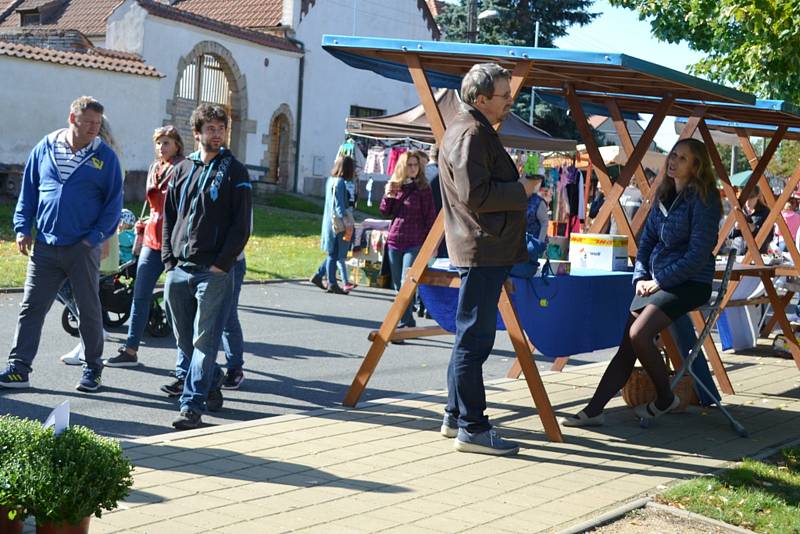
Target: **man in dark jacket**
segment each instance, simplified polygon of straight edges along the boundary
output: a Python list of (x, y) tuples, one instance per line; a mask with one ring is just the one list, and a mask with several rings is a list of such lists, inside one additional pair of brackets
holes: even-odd
[(201, 413), (206, 409), (217, 412), (222, 406), (221, 389), (223, 374), (216, 362), (217, 351), (233, 293), (233, 278), (230, 272), (249, 239), (251, 219), (251, 186), (246, 168), (222, 145), (227, 134), (228, 118), (224, 109), (217, 105), (202, 104), (193, 112), (191, 119), (192, 130), (200, 148), (177, 166), (165, 200), (162, 248), (162, 260), (168, 273), (165, 288), (165, 300), (179, 349), (175, 382), (161, 389), (172, 395), (180, 394), (180, 416), (172, 423), (176, 429), (192, 429), (201, 425)]
[(459, 269), (461, 280), (456, 321), (456, 337), (448, 372), (448, 401), (441, 431), (444, 436), (456, 438), (454, 446), (458, 451), (500, 455), (518, 453), (516, 444), (502, 439), (495, 433), (484, 413), (486, 406), (482, 367), (493, 347), (496, 331), (497, 306), (502, 285), (512, 265), (529, 260), (525, 240), (527, 203), (534, 189), (534, 182), (520, 178), (514, 163), (504, 148), (493, 125), (501, 123), (513, 105), (510, 84), (510, 72), (495, 64), (479, 64), (472, 67), (462, 81), (461, 96), (466, 105), (446, 131), (439, 154), (440, 183), (445, 220), (446, 242), (452, 265)]

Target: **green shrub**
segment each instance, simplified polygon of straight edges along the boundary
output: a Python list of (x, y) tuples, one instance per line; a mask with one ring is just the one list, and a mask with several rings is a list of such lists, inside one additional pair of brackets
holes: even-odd
[[(0, 495), (0, 502), (21, 509), (24, 515), (35, 515), (37, 523), (63, 523), (76, 524), (89, 515), (101, 517), (102, 511), (116, 508), (118, 502), (126, 497), (133, 482), (131, 464), (123, 455), (118, 441), (102, 437), (85, 427), (73, 426), (56, 436), (52, 429), (42, 429), (38, 422), (17, 419), (1, 428), (9, 427), (6, 439), (0, 438), (0, 448), (5, 443), (17, 449), (10, 455), (4, 454), (0, 468), (6, 488)], [(25, 438), (22, 444), (18, 438)]]
[(29, 505), (30, 501), (27, 491), (29, 487), (25, 474), (25, 467), (30, 464), (33, 455), (45, 432), (39, 422), (3, 414), (0, 418), (0, 507), (9, 508), (9, 518), (24, 520), (30, 513)]

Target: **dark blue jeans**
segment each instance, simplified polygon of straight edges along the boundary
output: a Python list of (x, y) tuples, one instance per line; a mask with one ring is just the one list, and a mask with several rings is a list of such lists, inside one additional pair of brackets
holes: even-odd
[(125, 346), (138, 351), (141, 339), (149, 319), (153, 291), (160, 276), (164, 270), (160, 251), (143, 246), (137, 264), (136, 277), (134, 287), (134, 292), (127, 338)]
[(233, 291), (228, 315), (228, 319), (222, 334), (222, 342), (228, 369), (242, 369), (244, 364), (243, 356), (244, 346), (243, 335), (241, 325), (238, 316), (238, 309), (239, 299), (246, 271), (246, 259), (243, 258), (235, 263), (231, 272), (233, 276)]
[[(165, 302), (176, 339), (179, 353), (178, 368), (186, 373), (183, 393), (180, 399), (181, 409), (187, 408), (199, 413), (205, 410), (208, 394), (223, 372), (216, 363), (216, 358), (223, 328), (226, 323), (233, 289), (233, 278), (231, 273), (219, 273), (210, 271), (207, 267), (178, 267), (168, 273), (165, 288)], [(187, 366), (186, 357), (180, 355), (192, 355)]]
[(447, 374), (448, 390), (448, 401), (445, 409), (448, 414), (457, 418), (459, 427), (471, 433), (478, 433), (486, 431), (492, 428), (485, 413), (486, 406), (485, 391), (482, 372), (482, 365), (487, 359), (493, 347), (496, 333), (498, 302), (503, 283), (508, 275), (510, 267), (476, 267), (459, 269), (461, 281), (456, 318), (456, 337)]
[[(388, 248), (388, 253), (392, 278), (392, 282), (395, 290), (399, 290), (406, 275), (409, 269), (413, 263), (419, 251), (420, 247), (414, 247), (409, 249), (396, 249)], [(416, 326), (411, 306), (409, 305), (404, 312), (400, 321), (397, 327), (412, 327)], [(412, 303), (416, 299), (412, 299)]]
[[(337, 285), (336, 277), (337, 263), (340, 262), (344, 263), (348, 249), (349, 242), (344, 242), (344, 231), (336, 235), (335, 242), (332, 250), (328, 252), (328, 257), (322, 263), (318, 270), (318, 274), (322, 277), (326, 277), (329, 285)], [(346, 280), (346, 275), (343, 275), (343, 284)]]

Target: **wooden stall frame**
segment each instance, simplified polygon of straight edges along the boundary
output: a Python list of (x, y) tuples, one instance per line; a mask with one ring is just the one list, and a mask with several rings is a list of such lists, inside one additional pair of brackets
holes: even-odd
[[(389, 342), (395, 338), (396, 328), (404, 311), (410, 304), (419, 283), (457, 287), (461, 281), (456, 273), (428, 273), (428, 261), (433, 258), (444, 235), (444, 213), (440, 212), (425, 240), (379, 330), (375, 333), (370, 347), (343, 401), (344, 406), (355, 407)], [(498, 309), (503, 319), (536, 408), (548, 439), (554, 442), (563, 442), (563, 437), (537, 367), (534, 362), (534, 357), (509, 295), (512, 287), (508, 281), (504, 284), (498, 303)], [(445, 126), (418, 53), (406, 53), (406, 63), (437, 142), (441, 144), (445, 131)], [(512, 73), (511, 86), (512, 96), (515, 100), (522, 88), (526, 77), (532, 65), (532, 61), (521, 61), (516, 64)]]
[(628, 159), (616, 181), (612, 184), (598, 147), (591, 133), (586, 116), (574, 91), (568, 88), (565, 93), (570, 106), (570, 110), (577, 124), (592, 163), (606, 193), (606, 199), (590, 228), (590, 232), (599, 234), (609, 221), (613, 213), (619, 227), (628, 238), (629, 255), (635, 258), (637, 249), (636, 237), (619, 200), (635, 173), (644, 185), (643, 194), (649, 194), (649, 187), (641, 163), (659, 128), (668, 114), (674, 101), (673, 95), (665, 95), (640, 139), (638, 143), (634, 145), (617, 104), (611, 98), (607, 103)]

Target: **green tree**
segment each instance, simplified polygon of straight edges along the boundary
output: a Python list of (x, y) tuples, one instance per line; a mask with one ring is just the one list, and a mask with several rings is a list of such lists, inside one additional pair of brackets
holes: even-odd
[[(479, 21), (477, 39), (479, 43), (524, 46), (533, 46), (535, 41), (535, 22), (539, 20), (539, 38), (538, 43), (540, 47), (552, 47), (557, 38), (566, 35), (569, 27), (575, 25), (582, 26), (591, 22), (598, 14), (589, 12), (594, 0), (477, 0), (477, 12), (494, 7), (500, 16)], [(534, 124), (558, 138), (580, 139), (575, 123), (562, 109), (542, 103), (537, 99)], [(459, 4), (450, 4), (437, 19), (447, 41), (467, 41), (468, 0), (460, 0)], [(514, 112), (527, 120), (530, 114), (531, 91), (524, 91), (515, 102)], [(599, 142), (603, 137), (596, 133)]]
[(692, 72), (718, 82), (729, 83), (765, 98), (770, 98), (800, 101), (800, 11), (800, 0), (609, 0), (612, 5), (628, 8), (638, 12), (640, 19), (649, 21), (655, 38), (674, 43), (685, 41), (691, 49), (707, 53), (707, 57), (691, 67)]
[[(587, 12), (595, 0), (477, 0), (477, 12), (493, 7), (500, 13), (498, 17), (483, 20), (479, 22), (477, 41), (481, 43), (524, 46), (533, 46), (535, 41), (535, 22), (539, 21), (539, 47), (552, 47), (556, 38), (566, 35), (570, 26), (588, 24), (599, 14)], [(458, 4), (448, 5), (437, 21), (443, 31), (445, 39), (449, 41), (467, 41), (467, 22), (468, 0), (461, 0)]]
[(775, 156), (768, 166), (768, 171), (777, 176), (786, 177), (791, 176), (800, 162), (800, 142), (783, 140)]
[[(716, 147), (720, 155), (721, 160), (730, 175), (730, 166), (732, 149), (731, 145), (717, 143)], [(751, 169), (746, 157), (740, 147), (737, 146), (736, 155), (736, 159), (733, 174)]]

